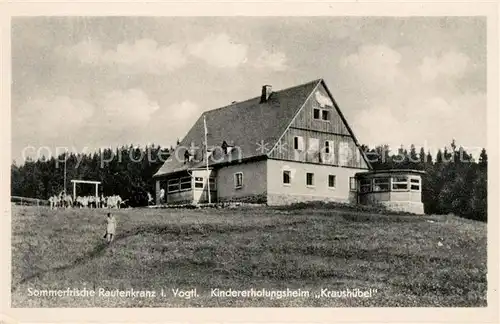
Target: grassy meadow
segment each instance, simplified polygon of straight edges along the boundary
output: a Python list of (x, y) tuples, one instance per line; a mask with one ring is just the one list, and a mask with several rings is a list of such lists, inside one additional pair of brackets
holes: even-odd
[[(116, 240), (108, 246), (104, 240), (106, 210), (83, 209), (53, 210), (43, 207), (12, 206), (12, 307), (295, 307), (404, 306), (408, 307), (441, 306), (486, 306), (487, 274), (486, 224), (451, 216), (426, 216), (386, 215), (362, 211), (324, 208), (296, 209), (258, 207), (213, 209), (134, 209), (112, 210), (118, 221)], [(30, 296), (30, 290), (84, 289), (126, 289), (157, 291), (155, 298), (132, 297), (42, 297)], [(275, 299), (259, 297), (235, 298), (210, 296), (211, 288), (242, 290), (266, 288), (270, 290), (298, 289), (311, 292), (310, 296)], [(313, 297), (326, 287), (330, 292), (351, 289), (372, 290), (372, 296), (353, 298)], [(196, 287), (197, 297), (184, 298), (172, 295), (172, 289), (189, 290)], [(162, 288), (166, 296), (158, 296)]]

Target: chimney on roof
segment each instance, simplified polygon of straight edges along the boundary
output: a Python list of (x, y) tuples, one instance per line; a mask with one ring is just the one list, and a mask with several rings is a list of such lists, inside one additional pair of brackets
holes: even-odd
[(267, 102), (272, 92), (272, 86), (270, 85), (264, 85), (262, 88), (261, 100), (259, 101), (262, 103)]

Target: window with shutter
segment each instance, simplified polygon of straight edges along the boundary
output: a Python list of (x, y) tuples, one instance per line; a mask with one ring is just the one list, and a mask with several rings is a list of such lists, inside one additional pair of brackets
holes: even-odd
[(329, 164), (333, 164), (334, 162), (334, 152), (333, 143), (334, 142), (326, 140), (325, 142), (322, 154), (322, 160), (321, 162)]
[(303, 151), (304, 149), (304, 141), (303, 137), (299, 136), (298, 135), (298, 140), (299, 146), (298, 150)]

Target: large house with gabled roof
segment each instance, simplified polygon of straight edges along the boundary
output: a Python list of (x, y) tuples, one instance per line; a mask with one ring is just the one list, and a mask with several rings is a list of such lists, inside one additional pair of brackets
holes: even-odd
[[(157, 204), (196, 204), (210, 202), (233, 202), (264, 203), (270, 205), (278, 205), (316, 200), (358, 203), (362, 201), (373, 203), (374, 199), (360, 199), (360, 194), (366, 195), (374, 192), (375, 185), (368, 191), (360, 193), (360, 181), (366, 181), (371, 167), (354, 134), (324, 81), (321, 79), (275, 92), (269, 85), (263, 85), (260, 96), (206, 112), (201, 115), (164, 164), (155, 175)], [(415, 196), (410, 209), (420, 212), (421, 199)], [(397, 208), (404, 209), (401, 204), (395, 203)], [(419, 175), (413, 175), (417, 179), (421, 182)]]

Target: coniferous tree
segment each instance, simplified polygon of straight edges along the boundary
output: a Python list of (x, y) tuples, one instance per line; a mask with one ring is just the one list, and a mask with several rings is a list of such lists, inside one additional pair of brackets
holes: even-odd
[(425, 163), (428, 165), (431, 165), (433, 162), (432, 156), (429, 150), (426, 157), (426, 159)]
[(439, 149), (436, 156), (436, 164), (442, 164), (443, 162), (443, 154), (441, 150), (442, 149)]
[(487, 166), (488, 158), (485, 147), (481, 151), (479, 158), (479, 165), (483, 167), (486, 166)]
[(419, 157), (420, 165), (423, 167), (426, 163), (426, 155), (425, 151), (423, 147), (420, 148)]

